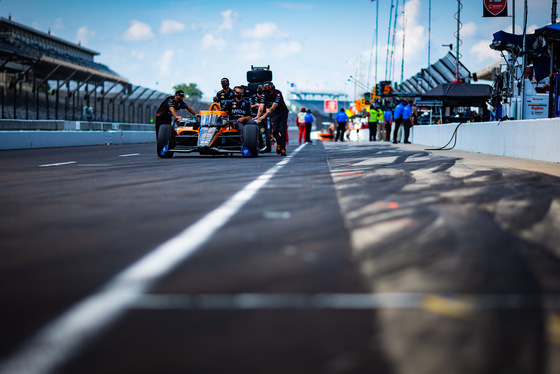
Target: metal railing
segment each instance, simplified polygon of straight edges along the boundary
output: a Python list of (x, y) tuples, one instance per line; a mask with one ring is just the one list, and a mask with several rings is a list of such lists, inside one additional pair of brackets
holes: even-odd
[[(33, 85), (20, 79), (4, 74), (9, 78), (0, 83), (0, 118), (5, 119), (47, 120), (99, 121), (133, 123), (150, 123), (154, 120), (157, 109), (161, 103), (169, 94), (144, 87), (118, 82), (91, 82), (87, 79), (82, 82), (71, 81), (72, 75), (63, 81), (45, 81), (45, 85), (36, 85), (40, 89), (33, 89)], [(208, 104), (186, 99), (187, 103), (196, 110), (206, 108)]]

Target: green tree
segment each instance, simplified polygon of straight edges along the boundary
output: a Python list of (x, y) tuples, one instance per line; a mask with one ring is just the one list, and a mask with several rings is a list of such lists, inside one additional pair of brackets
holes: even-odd
[(185, 92), (186, 97), (191, 99), (192, 100), (198, 101), (202, 98), (203, 94), (203, 92), (198, 89), (197, 84), (193, 83), (189, 83), (188, 85), (184, 83), (173, 86), (173, 88), (176, 91), (181, 90)]

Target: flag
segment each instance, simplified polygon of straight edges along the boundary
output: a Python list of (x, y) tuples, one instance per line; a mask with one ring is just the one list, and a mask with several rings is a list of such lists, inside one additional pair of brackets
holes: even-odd
[(507, 4), (507, 0), (483, 0), (483, 17), (508, 17)]

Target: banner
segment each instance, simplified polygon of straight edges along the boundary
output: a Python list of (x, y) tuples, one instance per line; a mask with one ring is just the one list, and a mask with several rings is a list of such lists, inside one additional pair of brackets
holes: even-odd
[(483, 0), (483, 17), (508, 17), (507, 4), (507, 0)]
[(338, 111), (338, 101), (336, 100), (325, 100), (324, 103), (324, 112), (327, 113), (337, 113)]

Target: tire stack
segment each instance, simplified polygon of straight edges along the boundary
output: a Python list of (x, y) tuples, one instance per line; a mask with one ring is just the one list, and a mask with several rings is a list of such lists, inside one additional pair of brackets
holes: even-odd
[(270, 70), (270, 66), (264, 67), (255, 67), (251, 66), (251, 70), (247, 71), (247, 75), (248, 87), (247, 85), (248, 94), (251, 95), (256, 94), (258, 86), (263, 84), (268, 81), (272, 81), (272, 71)]

